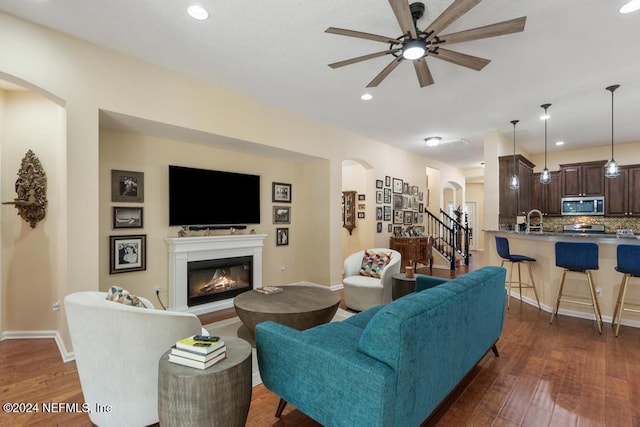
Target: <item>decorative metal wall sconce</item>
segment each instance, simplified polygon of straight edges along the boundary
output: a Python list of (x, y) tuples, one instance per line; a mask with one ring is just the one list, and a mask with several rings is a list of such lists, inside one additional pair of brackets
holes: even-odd
[(36, 224), (44, 218), (46, 214), (47, 201), (46, 196), (47, 182), (46, 175), (39, 160), (31, 150), (28, 150), (25, 156), (22, 160), (21, 166), (18, 172), (18, 178), (15, 184), (15, 188), (17, 196), (13, 202), (5, 202), (2, 204), (13, 204), (18, 210), (18, 214), (22, 219), (30, 224), (31, 228), (35, 228)]

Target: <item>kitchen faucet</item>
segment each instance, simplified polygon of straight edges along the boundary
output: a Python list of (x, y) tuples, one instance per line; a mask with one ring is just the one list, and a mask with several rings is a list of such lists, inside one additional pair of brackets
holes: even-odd
[[(538, 233), (542, 233), (543, 231), (543, 216), (540, 210), (534, 209), (530, 211), (529, 211), (527, 215), (527, 228), (526, 232), (528, 233), (533, 232)], [(532, 213), (538, 215), (539, 217), (539, 225), (532, 226), (531, 223), (531, 217)]]

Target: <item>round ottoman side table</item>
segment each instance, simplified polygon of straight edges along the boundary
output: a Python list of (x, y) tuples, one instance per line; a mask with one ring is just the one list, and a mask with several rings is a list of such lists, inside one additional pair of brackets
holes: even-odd
[(416, 282), (415, 274), (412, 278), (407, 278), (405, 273), (397, 273), (392, 275), (392, 300), (395, 300), (410, 293), (414, 292), (415, 288), (415, 280)]
[(251, 345), (244, 340), (233, 337), (221, 337), (227, 348), (227, 354), (225, 359), (204, 370), (179, 365), (168, 361), (169, 350), (159, 360), (158, 409), (160, 425), (164, 427), (176, 426), (185, 427), (208, 426), (241, 427), (245, 425), (251, 400), (252, 388), (252, 376)]

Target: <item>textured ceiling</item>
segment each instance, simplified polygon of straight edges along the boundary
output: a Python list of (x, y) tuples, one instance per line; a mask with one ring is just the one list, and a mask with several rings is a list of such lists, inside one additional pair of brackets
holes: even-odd
[[(542, 103), (550, 103), (549, 144), (562, 138), (566, 143), (563, 149), (610, 144), (611, 132), (611, 97), (604, 87), (616, 83), (622, 86), (615, 94), (616, 143), (640, 141), (640, 125), (636, 116), (640, 109), (640, 12), (624, 15), (617, 13), (624, 0), (485, 0), (444, 31), (459, 31), (527, 15), (526, 27), (522, 33), (452, 45), (450, 49), (493, 60), (480, 72), (431, 58), (427, 60), (436, 84), (420, 89), (411, 63), (403, 63), (377, 88), (370, 91), (375, 98), (367, 103), (359, 100), (367, 83), (391, 60), (385, 56), (334, 70), (326, 64), (386, 49), (382, 43), (324, 33), (325, 28), (332, 26), (396, 37), (401, 33), (387, 0), (329, 0), (319, 1), (277, 0), (247, 1), (198, 0), (212, 15), (207, 21), (194, 21), (186, 15), (187, 0), (0, 0), (0, 10), (112, 49), (220, 85), (308, 115), (356, 133), (424, 154), (461, 168), (477, 167), (483, 159), (482, 142), (486, 130), (497, 129), (511, 137), (511, 119), (518, 119), (517, 143), (527, 152), (538, 153), (544, 151), (544, 124), (539, 119)], [(423, 29), (450, 4), (451, 0), (427, 0), (425, 16), (418, 23)], [(446, 140), (466, 141), (428, 149), (422, 139), (435, 134)], [(558, 148), (550, 144), (550, 153)]]

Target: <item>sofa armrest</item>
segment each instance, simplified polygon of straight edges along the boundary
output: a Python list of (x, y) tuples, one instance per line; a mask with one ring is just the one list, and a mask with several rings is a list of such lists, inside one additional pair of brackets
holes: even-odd
[[(344, 322), (334, 322), (316, 327), (306, 331), (299, 331), (270, 321), (257, 324), (255, 332), (257, 355), (261, 378), (267, 388), (312, 418), (324, 425), (391, 425), (395, 409), (396, 374), (389, 366), (359, 351), (357, 341), (363, 329)], [(385, 420), (384, 424), (379, 424), (379, 420)]]
[(440, 278), (421, 274), (416, 275), (415, 292), (419, 292), (436, 286), (449, 281), (451, 279)]

